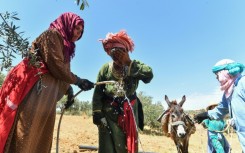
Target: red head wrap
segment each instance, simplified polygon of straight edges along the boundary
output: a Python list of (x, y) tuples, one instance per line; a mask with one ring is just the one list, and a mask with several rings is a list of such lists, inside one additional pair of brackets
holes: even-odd
[(132, 52), (134, 49), (134, 43), (132, 39), (128, 36), (125, 30), (122, 30), (117, 33), (108, 33), (106, 36), (106, 38), (101, 40), (105, 51), (108, 53), (106, 54), (110, 54), (110, 50), (115, 47), (118, 47), (126, 49), (128, 51)]
[[(73, 31), (76, 25), (81, 24), (83, 27), (84, 29), (84, 21), (82, 18), (75, 14), (70, 12), (66, 13), (64, 13), (59, 16), (56, 20), (51, 23), (49, 29), (55, 29), (63, 36), (64, 42), (65, 47), (63, 52), (64, 52), (65, 59), (66, 61), (70, 61), (75, 55), (75, 43), (73, 42), (71, 42), (71, 40), (73, 36)], [(79, 39), (82, 37), (83, 33), (83, 30), (81, 34), (81, 35)]]

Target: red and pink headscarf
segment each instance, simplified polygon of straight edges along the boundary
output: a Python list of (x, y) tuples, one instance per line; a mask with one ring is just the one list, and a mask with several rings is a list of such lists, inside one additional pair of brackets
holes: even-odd
[(128, 51), (132, 52), (134, 49), (134, 43), (132, 39), (128, 36), (125, 30), (122, 30), (117, 33), (109, 33), (107, 34), (105, 39), (101, 39), (104, 49), (107, 53), (109, 56), (110, 54), (110, 52), (112, 48), (117, 47), (123, 48), (127, 51)]
[[(55, 29), (60, 32), (61, 35), (63, 36), (64, 42), (65, 47), (63, 53), (64, 51), (65, 60), (69, 62), (75, 55), (75, 43), (73, 42), (71, 42), (71, 40), (73, 36), (73, 31), (76, 25), (81, 24), (83, 27), (84, 30), (84, 20), (79, 16), (73, 13), (69, 12), (68, 12), (60, 15), (56, 20), (51, 23), (49, 29)], [(79, 39), (82, 37), (83, 33), (83, 30), (81, 34), (81, 35)]]

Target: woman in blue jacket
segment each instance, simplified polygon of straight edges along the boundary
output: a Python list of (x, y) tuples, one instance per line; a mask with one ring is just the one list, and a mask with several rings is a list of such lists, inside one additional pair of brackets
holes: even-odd
[(245, 152), (245, 78), (243, 74), (242, 76), (243, 69), (244, 71), (244, 65), (240, 63), (235, 62), (232, 60), (228, 59), (224, 59), (216, 63), (212, 70), (215, 74), (217, 79), (220, 83), (221, 90), (224, 91), (223, 98), (222, 96), (222, 101), (212, 110), (210, 110), (206, 112), (198, 114), (194, 116), (194, 120), (199, 123), (200, 123), (205, 119), (209, 118), (215, 120), (222, 119), (228, 114), (229, 114), (232, 122), (231, 121), (231, 125), (235, 129), (239, 139), (243, 152)]

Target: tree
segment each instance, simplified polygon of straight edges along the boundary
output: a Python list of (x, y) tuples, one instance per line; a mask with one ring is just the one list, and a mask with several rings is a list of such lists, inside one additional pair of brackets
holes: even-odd
[[(76, 115), (80, 115), (80, 108), (81, 104), (79, 100), (76, 98), (75, 97), (74, 102), (65, 112), (65, 114)], [(64, 105), (67, 101), (67, 97), (68, 96), (64, 95), (61, 100), (59, 100), (56, 106), (57, 111), (59, 114), (61, 110)]]
[(62, 110), (60, 109), (63, 107), (67, 100), (67, 96), (63, 96), (62, 99), (59, 100), (56, 106), (56, 109)]
[(0, 87), (1, 87), (5, 78), (5, 75), (0, 72)]
[(16, 55), (20, 55), (23, 57), (22, 58), (27, 56), (28, 54), (29, 43), (27, 38), (23, 38), (23, 32), (17, 32), (17, 29), (19, 29), (19, 26), (14, 25), (13, 21), (16, 20), (21, 20), (17, 17), (17, 13), (15, 12), (11, 13), (7, 12), (5, 13), (0, 13), (0, 17), (2, 20), (2, 22), (0, 24), (0, 52), (2, 55), (1, 57), (0, 55), (1, 65), (1, 70), (3, 70), (3, 68), (8, 69), (12, 66), (12, 59), (17, 57), (16, 56)]
[(157, 120), (157, 119), (161, 113), (162, 113), (164, 108), (161, 102), (153, 103), (152, 101), (152, 97), (150, 96), (146, 96), (143, 92), (139, 92), (137, 95), (138, 97), (141, 101), (143, 106), (144, 116), (144, 121), (145, 125), (150, 127), (153, 130), (157, 130), (159, 129), (161, 125)]
[(77, 5), (79, 6), (79, 4), (80, 6), (80, 11), (81, 10), (84, 10), (85, 6), (89, 7), (87, 0), (82, 0), (81, 5), (80, 4), (80, 2), (80, 0), (76, 0)]
[[(0, 22), (0, 55), (0, 61), (1, 65), (0, 67), (1, 71), (4, 69), (9, 69), (13, 66), (12, 65), (13, 58), (16, 58), (16, 55), (23, 57), (32, 56), (34, 56), (29, 54), (29, 43), (28, 38), (24, 38), (23, 34), (25, 33), (23, 32), (17, 32), (17, 31), (20, 27), (15, 25), (12, 21), (21, 20), (17, 17), (18, 13), (16, 12), (11, 12), (13, 13), (6, 12), (4, 13), (0, 13), (0, 17), (2, 20), (2, 22)], [(76, 2), (79, 7), (80, 4), (80, 10), (84, 10), (84, 8), (89, 6), (87, 0), (76, 0)]]
[(92, 106), (91, 102), (87, 101), (82, 101), (81, 103), (81, 107), (80, 107), (82, 112), (87, 115), (90, 116), (92, 115)]

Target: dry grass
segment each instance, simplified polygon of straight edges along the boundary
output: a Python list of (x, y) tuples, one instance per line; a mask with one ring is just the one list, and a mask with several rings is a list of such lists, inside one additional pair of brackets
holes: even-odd
[[(61, 153), (76, 153), (81, 152), (78, 147), (78, 145), (98, 146), (98, 135), (97, 127), (92, 123), (92, 119), (86, 116), (63, 116), (60, 130), (59, 151)], [(160, 136), (140, 134), (140, 140), (142, 145), (139, 145), (139, 149), (147, 152), (168, 153), (172, 153), (177, 152), (175, 146), (173, 142), (170, 138), (164, 136)], [(201, 127), (202, 126), (197, 125), (197, 129), (196, 133), (191, 136), (189, 144), (189, 153), (206, 153), (207, 139), (206, 130)], [(231, 135), (225, 135), (232, 147), (232, 153), (241, 153), (242, 151), (239, 142), (235, 133)], [(56, 153), (56, 143), (57, 127), (58, 127), (57, 123), (59, 119), (60, 115), (56, 115), (56, 122), (52, 149), (52, 153)], [(82, 151), (84, 153), (95, 153), (98, 151)]]

